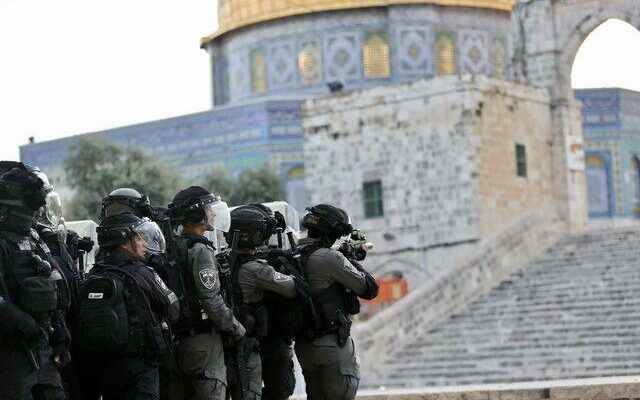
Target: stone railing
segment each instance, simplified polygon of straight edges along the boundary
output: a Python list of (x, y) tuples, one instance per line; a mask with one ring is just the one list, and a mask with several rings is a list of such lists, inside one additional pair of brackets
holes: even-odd
[(426, 389), (367, 392), (363, 391), (358, 394), (357, 399), (366, 400), (500, 400), (640, 400), (640, 377), (632, 376), (630, 377), (618, 377), (563, 381), (519, 383), (499, 385), (487, 385), (471, 387), (430, 388)]
[(363, 372), (369, 380), (375, 380), (377, 367), (384, 367), (384, 361), (392, 355), (392, 351), (459, 311), (467, 304), (485, 294), (511, 274), (541, 255), (566, 233), (566, 225), (560, 217), (556, 207), (548, 205), (525, 215), (493, 238), (483, 241), (478, 250), (443, 277), (422, 286), (411, 292), (408, 296), (381, 312), (372, 319), (353, 328), (353, 335), (358, 344)]

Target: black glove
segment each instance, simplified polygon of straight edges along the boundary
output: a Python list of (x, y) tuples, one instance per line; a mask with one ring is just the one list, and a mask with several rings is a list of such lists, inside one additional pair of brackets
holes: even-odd
[(35, 347), (43, 336), (43, 332), (32, 316), (21, 310), (16, 306), (0, 297), (0, 318), (3, 322), (0, 326), (0, 337), (9, 339), (13, 341), (26, 343), (29, 348)]

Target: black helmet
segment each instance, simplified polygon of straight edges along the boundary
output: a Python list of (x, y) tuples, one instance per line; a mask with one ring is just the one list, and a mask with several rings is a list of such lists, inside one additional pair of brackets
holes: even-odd
[(46, 204), (46, 196), (54, 190), (46, 175), (37, 168), (20, 162), (10, 161), (0, 161), (0, 204), (10, 207), (23, 207), (32, 212), (36, 211)]
[(127, 243), (137, 234), (141, 234), (140, 229), (145, 222), (144, 220), (131, 213), (123, 213), (110, 216), (105, 218), (97, 229), (98, 242), (101, 247), (112, 247)]
[(237, 231), (239, 235), (238, 240), (238, 247), (247, 249), (263, 245), (269, 238), (272, 233), (272, 229), (275, 219), (271, 218), (262, 211), (255, 207), (245, 205), (237, 208), (231, 211), (231, 223), (229, 232), (224, 233), (224, 237), (230, 247), (232, 244), (233, 238), (233, 234)]
[(205, 224), (207, 230), (212, 230), (216, 229), (225, 232), (229, 231), (230, 219), (230, 214), (228, 206), (219, 196), (215, 196), (207, 190), (199, 186), (192, 186), (177, 193), (172, 201), (169, 205), (169, 212), (173, 220), (180, 224), (190, 223), (195, 224), (201, 223)]
[(319, 233), (336, 239), (345, 235), (350, 234), (353, 230), (349, 216), (345, 211), (337, 207), (325, 204), (321, 204), (305, 209), (308, 211), (301, 220), (301, 228), (315, 231)]
[(107, 217), (118, 214), (125, 213), (132, 213), (139, 217), (151, 217), (152, 210), (149, 199), (147, 196), (132, 188), (119, 188), (114, 190), (109, 194), (103, 198), (101, 207), (100, 218), (102, 220)]
[(261, 203), (252, 203), (246, 206), (252, 207), (264, 213), (267, 218), (269, 218), (271, 227), (270, 230), (273, 235), (279, 227), (283, 231), (287, 229), (287, 225), (285, 218), (279, 211), (275, 211), (265, 205)]

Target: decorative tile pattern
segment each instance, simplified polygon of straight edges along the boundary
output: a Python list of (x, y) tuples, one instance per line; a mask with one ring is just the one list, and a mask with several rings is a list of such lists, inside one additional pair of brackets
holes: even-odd
[(302, 41), (298, 55), (298, 69), (301, 80), (304, 85), (309, 85), (318, 83), (322, 81), (323, 69), (321, 42), (317, 39)]
[(457, 69), (456, 67), (455, 34), (452, 32), (439, 32), (436, 34), (435, 51), (437, 59), (436, 71), (439, 76), (455, 74)]
[(474, 30), (467, 30), (459, 33), (460, 58), (461, 72), (467, 74), (481, 74), (490, 75), (489, 52), (489, 42), (487, 34), (485, 32)]
[(363, 60), (364, 76), (367, 78), (384, 78), (389, 77), (391, 73), (390, 66), (390, 50), (388, 36), (385, 32), (371, 32), (366, 35), (362, 50), (363, 54)]
[(234, 98), (240, 97), (249, 93), (249, 79), (250, 74), (249, 70), (248, 53), (245, 51), (238, 51), (233, 54), (230, 61), (229, 75), (230, 81), (230, 88), (233, 99)]
[(397, 38), (399, 69), (400, 74), (404, 75), (421, 74), (425, 74), (429, 75), (433, 74), (433, 66), (431, 52), (433, 45), (433, 37), (431, 31), (425, 28), (407, 28), (398, 31)]
[(261, 93), (266, 92), (267, 88), (267, 68), (264, 53), (262, 49), (258, 48), (251, 51), (250, 55), (251, 61), (251, 85), (253, 93)]
[(356, 33), (344, 33), (342, 34), (332, 34), (326, 36), (325, 56), (327, 80), (331, 81), (335, 80), (344, 81), (352, 79), (357, 79), (361, 76), (359, 64), (359, 59), (358, 38)]
[(289, 42), (278, 42), (270, 47), (268, 63), (269, 67), (269, 85), (271, 89), (275, 89), (290, 86), (295, 83), (296, 72), (295, 67), (294, 43), (291, 41)]

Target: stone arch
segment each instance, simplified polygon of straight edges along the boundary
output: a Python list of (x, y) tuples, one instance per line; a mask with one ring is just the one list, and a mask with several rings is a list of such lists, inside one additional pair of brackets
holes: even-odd
[[(560, 54), (558, 62), (558, 74), (556, 82), (556, 87), (563, 91), (559, 95), (565, 94), (572, 95), (571, 80), (571, 74), (575, 58), (580, 48), (584, 42), (593, 31), (606, 22), (612, 19), (617, 19), (628, 23), (640, 31), (640, 9), (637, 4), (633, 5), (632, 6), (630, 1), (627, 7), (621, 7), (615, 5), (596, 7), (592, 10), (595, 13), (586, 13), (582, 19), (566, 28), (565, 34), (558, 37)], [(562, 24), (562, 20), (558, 24)]]
[(584, 151), (580, 104), (575, 99), (571, 86), (571, 75), (574, 59), (581, 45), (598, 26), (611, 19), (621, 19), (640, 29), (640, 8), (637, 0), (581, 0), (577, 1), (547, 0), (518, 0), (512, 14), (512, 44), (510, 50), (509, 72), (515, 80), (536, 87), (546, 88), (549, 92), (553, 139), (551, 144), (554, 194), (561, 215), (570, 230), (578, 232), (585, 228), (587, 219), (587, 202)]

